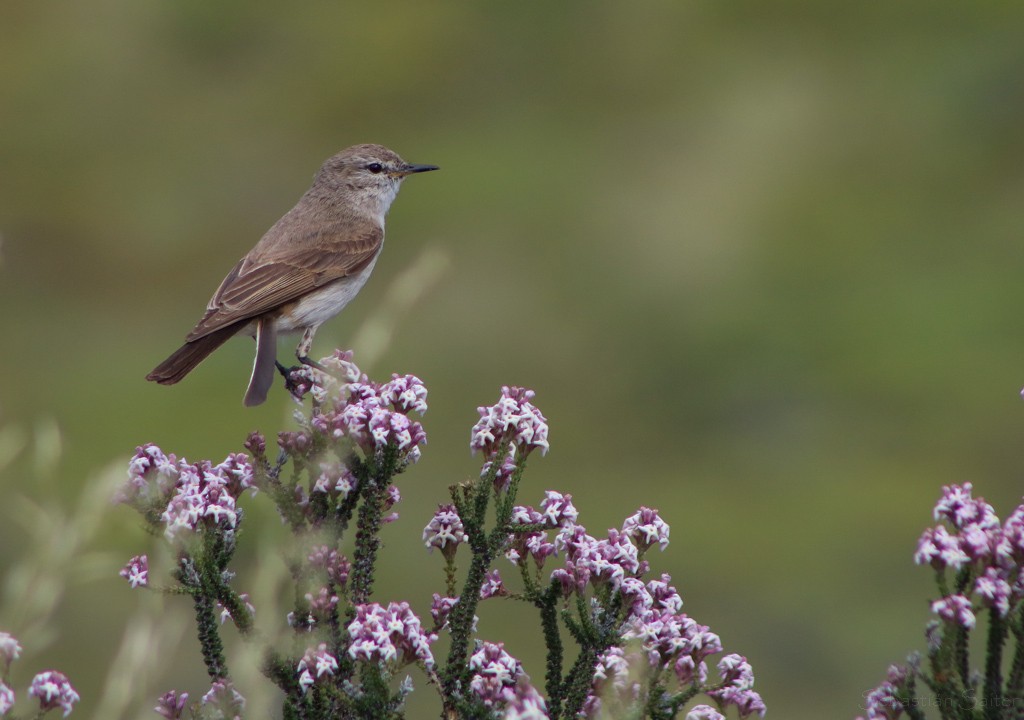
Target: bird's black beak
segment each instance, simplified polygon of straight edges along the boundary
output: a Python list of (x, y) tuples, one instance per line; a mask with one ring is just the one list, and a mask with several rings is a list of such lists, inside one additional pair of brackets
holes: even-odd
[(416, 164), (407, 164), (401, 169), (400, 173), (402, 177), (413, 174), (437, 170), (440, 168), (434, 165)]

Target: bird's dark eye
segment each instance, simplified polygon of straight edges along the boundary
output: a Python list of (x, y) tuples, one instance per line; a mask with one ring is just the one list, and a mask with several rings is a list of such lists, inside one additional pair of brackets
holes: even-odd
[(374, 162), (367, 165), (366, 168), (368, 170), (372, 173), (377, 174), (383, 171), (383, 167), (381, 163)]

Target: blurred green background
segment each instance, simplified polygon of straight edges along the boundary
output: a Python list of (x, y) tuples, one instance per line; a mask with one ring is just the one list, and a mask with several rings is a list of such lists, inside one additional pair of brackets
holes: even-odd
[[(1005, 518), (1024, 491), (1024, 321), (1024, 153), (1024, 9), (1013, 3), (457, 3), (302, 3), (98, 0), (88, 3), (0, 3), (0, 466), (0, 568), (3, 584), (0, 623), (27, 647), (12, 683), (20, 694), (40, 668), (63, 669), (83, 696), (77, 717), (150, 717), (154, 698), (173, 686), (199, 696), (207, 688), (183, 599), (131, 592), (116, 572), (129, 556), (157, 547), (130, 511), (107, 501), (134, 447), (150, 440), (189, 459), (222, 458), (252, 431), (288, 429), (293, 407), (280, 391), (255, 411), (241, 407), (253, 343), (235, 339), (175, 388), (145, 383), (142, 376), (179, 344), (226, 271), (303, 192), (323, 158), (352, 143), (378, 142), (443, 171), (407, 181), (389, 219), (388, 244), (363, 294), (319, 333), (315, 351), (352, 346), (371, 375), (412, 372), (431, 389), (424, 460), (401, 479), (403, 520), (387, 528), (379, 599), (409, 599), (422, 614), (442, 582), (440, 558), (425, 555), (419, 533), (449, 485), (477, 472), (466, 443), (477, 405), (494, 403), (502, 383), (532, 386), (551, 425), (551, 453), (532, 461), (520, 498), (535, 505), (548, 487), (571, 493), (592, 533), (617, 525), (641, 503), (657, 507), (672, 525), (672, 545), (654, 566), (673, 575), (690, 613), (753, 663), (771, 718), (851, 717), (890, 664), (922, 644), (932, 577), (910, 559), (941, 485), (970, 479)], [(506, 641), (539, 683), (543, 673), (532, 615), (508, 601), (482, 607), (482, 635)], [(251, 509), (239, 588), (278, 563), (279, 522), (259, 498)], [(436, 717), (437, 703), (420, 677), (410, 717)], [(242, 687), (253, 703), (272, 703), (259, 689)], [(251, 717), (272, 717), (274, 709), (255, 704)]]

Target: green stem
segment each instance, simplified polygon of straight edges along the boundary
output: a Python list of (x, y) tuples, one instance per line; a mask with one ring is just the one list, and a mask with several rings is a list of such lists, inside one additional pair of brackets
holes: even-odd
[(990, 608), (989, 613), (989, 629), (984, 690), (984, 712), (985, 720), (1000, 720), (1002, 713), (1002, 652), (1007, 632), (1007, 625), (996, 608)]

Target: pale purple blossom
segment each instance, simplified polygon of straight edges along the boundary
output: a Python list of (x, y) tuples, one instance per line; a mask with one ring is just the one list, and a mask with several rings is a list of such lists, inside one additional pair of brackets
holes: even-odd
[(409, 419), (408, 413), (414, 411), (422, 415), (426, 410), (426, 389), (418, 378), (410, 375), (402, 377), (395, 375), (390, 382), (379, 385), (365, 378), (344, 386), (344, 394), (335, 399), (328, 408), (313, 417), (311, 427), (316, 431), (334, 439), (348, 438), (366, 453), (373, 454), (391, 444), (399, 449), (404, 460), (410, 463), (416, 462), (420, 456), (419, 446), (426, 443), (426, 435), (420, 423)]
[(400, 412), (407, 413), (414, 411), (422, 416), (427, 410), (427, 389), (421, 380), (413, 375), (403, 375), (393, 374), (391, 380), (382, 386), (379, 393), (381, 398)]
[(432, 598), (431, 615), (434, 621), (434, 629), (439, 630), (446, 626), (448, 621), (448, 617), (455, 605), (458, 601), (459, 597), (448, 597), (442, 596), (434, 592)]
[(148, 555), (134, 556), (120, 571), (119, 575), (127, 580), (132, 588), (144, 587), (148, 585)]
[(481, 587), (480, 596), (482, 600), (488, 599), (495, 596), (506, 596), (508, 593), (504, 586), (498, 570), (494, 569), (487, 574)]
[(0, 676), (4, 675), (7, 669), (13, 661), (18, 660), (22, 651), (22, 647), (16, 638), (12, 635), (6, 632), (0, 632), (0, 660), (3, 664), (3, 672), (0, 672)]
[(636, 543), (641, 553), (645, 552), (656, 543), (663, 552), (669, 544), (670, 527), (659, 515), (657, 509), (641, 507), (636, 513), (625, 520), (622, 527), (622, 532)]
[(178, 462), (174, 455), (167, 456), (156, 444), (150, 443), (136, 448), (136, 453), (129, 462), (126, 482), (115, 495), (115, 501), (143, 510), (156, 502), (163, 502), (165, 497), (171, 492), (177, 482), (178, 472)]
[[(387, 489), (385, 493), (382, 507), (382, 511), (386, 513), (394, 507), (401, 499), (401, 495), (399, 489), (396, 485), (392, 484)], [(398, 512), (393, 512), (380, 518), (382, 523), (389, 523), (398, 520), (399, 516)]]
[(481, 450), (491, 460), (500, 452), (506, 452), (506, 443), (512, 443), (522, 454), (526, 454), (539, 447), (542, 453), (546, 453), (549, 447), (548, 440), (548, 427), (546, 418), (530, 401), (536, 394), (531, 390), (517, 387), (503, 386), (501, 390), (501, 397), (496, 405), (478, 408), (480, 419), (472, 429), (470, 446), (473, 451)]
[(931, 603), (931, 610), (945, 621), (954, 623), (966, 629), (973, 629), (976, 619), (971, 607), (971, 601), (963, 595), (958, 594), (945, 597)]
[(347, 628), (351, 642), (348, 652), (353, 659), (371, 662), (394, 664), (399, 667), (418, 661), (431, 669), (435, 664), (429, 645), (436, 640), (437, 635), (423, 632), (419, 618), (412, 611), (407, 602), (392, 602), (385, 608), (376, 603), (356, 605), (356, 617)]
[(973, 485), (969, 482), (960, 485), (944, 486), (942, 496), (935, 506), (933, 513), (935, 520), (947, 520), (956, 530), (961, 530), (972, 524), (977, 524), (983, 529), (987, 530), (999, 527), (999, 522), (992, 507), (982, 498), (972, 498)]
[(299, 676), (299, 684), (302, 692), (305, 693), (307, 689), (325, 675), (333, 677), (339, 668), (338, 661), (332, 654), (328, 652), (326, 643), (322, 643), (316, 648), (308, 648), (296, 669)]
[[(548, 539), (547, 533), (541, 530), (517, 531), (511, 535), (509, 547), (505, 554), (512, 564), (517, 564), (525, 554), (533, 558), (538, 568), (543, 567), (545, 560), (555, 553), (555, 546)], [(514, 506), (510, 523), (513, 527), (522, 526), (532, 526), (543, 527), (548, 525), (548, 519), (544, 515), (529, 506)]]
[(43, 712), (59, 708), (63, 709), (63, 716), (67, 717), (72, 711), (74, 703), (78, 702), (80, 698), (65, 675), (57, 671), (48, 671), (37, 674), (33, 679), (28, 692), (29, 696), (37, 698), (40, 704), (40, 708)]
[(994, 547), (994, 554), (997, 562), (1004, 567), (1019, 567), (1024, 565), (1024, 505), (1019, 505), (1006, 520), (999, 535), (999, 538)]
[(171, 690), (159, 698), (157, 705), (154, 709), (155, 712), (168, 720), (180, 720), (184, 713), (189, 696), (187, 692), (178, 693), (177, 691)]
[(693, 707), (687, 714), (685, 720), (726, 720), (724, 715), (713, 708), (705, 704), (701, 704)]
[(744, 656), (733, 653), (722, 658), (717, 665), (718, 672), (722, 682), (740, 690), (750, 690), (754, 685), (755, 680), (752, 667)]
[(512, 696), (506, 702), (501, 714), (502, 720), (548, 720), (549, 716), (547, 712), (546, 701), (534, 687), (529, 683), (529, 679), (524, 675), (518, 679), (516, 685), (512, 689)]
[(958, 569), (971, 560), (961, 547), (959, 538), (948, 533), (945, 527), (941, 526), (926, 529), (919, 540), (917, 550), (914, 556), (915, 564), (929, 564), (936, 569), (942, 569), (948, 567)]
[(433, 517), (423, 531), (422, 538), (428, 549), (439, 548), (449, 561), (453, 558), (459, 545), (468, 539), (462, 522), (453, 504), (441, 504), (438, 508)]
[(232, 530), (237, 522), (236, 498), (233, 492), (240, 492), (247, 487), (244, 456), (235, 454), (216, 467), (207, 461), (188, 465), (183, 459), (179, 465), (179, 473), (174, 496), (169, 501), (161, 519), (165, 526), (165, 536), (172, 542), (181, 535), (196, 531), (202, 523), (211, 523)]
[(995, 609), (1002, 618), (1009, 615), (1012, 589), (1006, 578), (1006, 571), (989, 566), (982, 575), (977, 578), (974, 588), (975, 593), (981, 598), (984, 605)]
[(572, 495), (549, 490), (545, 493), (545, 498), (540, 505), (540, 512), (546, 523), (553, 528), (575, 524), (579, 513), (572, 503)]
[(903, 705), (899, 698), (899, 688), (889, 681), (885, 681), (865, 695), (865, 708), (868, 719), (895, 720), (905, 711)]
[(740, 718), (745, 718), (755, 714), (762, 718), (766, 713), (766, 707), (760, 695), (755, 691), (738, 689), (731, 686), (718, 691), (711, 691), (707, 693), (724, 706), (732, 705), (736, 707)]
[(504, 650), (504, 643), (482, 642), (470, 657), (468, 666), (472, 676), (469, 689), (489, 708), (500, 708), (514, 697), (514, 688), (523, 672), (521, 663)]

